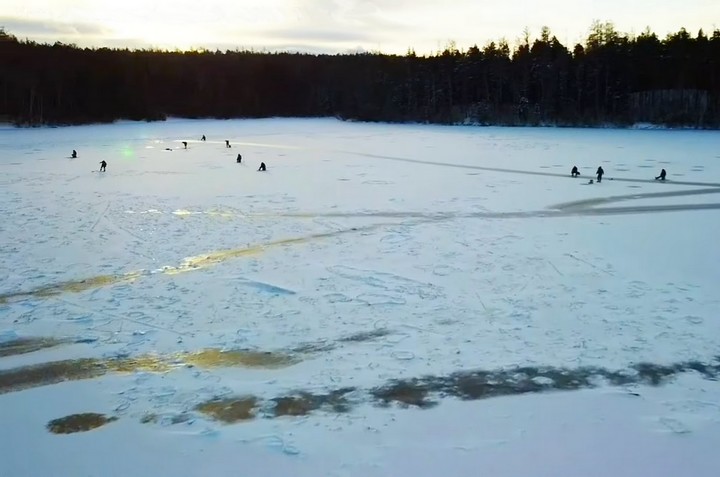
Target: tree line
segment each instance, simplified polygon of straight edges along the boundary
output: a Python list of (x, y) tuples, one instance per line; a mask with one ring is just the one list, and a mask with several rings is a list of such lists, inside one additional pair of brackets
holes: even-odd
[(58, 42), (52, 45), (20, 40), (0, 27), (0, 121), (9, 121), (19, 125), (76, 124), (119, 120), (161, 120), (167, 117), (206, 118), (311, 117), (335, 116), (346, 120), (515, 125), (555, 125), (572, 126), (627, 125), (639, 122), (703, 128), (720, 128), (720, 29), (708, 36), (701, 30), (694, 36), (683, 29), (662, 39), (648, 29), (638, 36), (617, 32), (612, 23), (594, 22), (585, 41), (568, 50), (546, 27), (535, 40), (527, 33), (512, 50), (506, 41), (491, 42), (481, 48), (475, 45), (462, 52), (452, 43), (439, 53), (420, 57), (411, 50), (404, 56), (373, 53), (326, 55), (240, 51), (174, 51), (83, 48)]

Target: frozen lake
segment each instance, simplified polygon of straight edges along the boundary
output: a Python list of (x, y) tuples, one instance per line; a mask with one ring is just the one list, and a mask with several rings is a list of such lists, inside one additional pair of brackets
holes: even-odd
[[(491, 128), (347, 123), (329, 119), (271, 119), (239, 121), (190, 120), (22, 130), (0, 127), (0, 476), (91, 475), (295, 475), (424, 475), (715, 476), (720, 464), (715, 448), (720, 441), (720, 294), (720, 132), (704, 131)], [(51, 420), (91, 412), (92, 431), (56, 436)], [(588, 184), (599, 165), (606, 171), (601, 183)], [(668, 174), (665, 183), (654, 179), (664, 167)], [(569, 177), (573, 164), (580, 168), (580, 178)], [(107, 172), (98, 172), (100, 160), (108, 161)]]

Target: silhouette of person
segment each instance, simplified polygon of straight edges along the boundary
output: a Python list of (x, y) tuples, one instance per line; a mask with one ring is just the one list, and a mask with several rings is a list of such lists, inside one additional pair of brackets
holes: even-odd
[(659, 176), (655, 177), (655, 180), (658, 180), (665, 181), (666, 177), (666, 171), (663, 167)]
[(206, 141), (206, 136), (204, 135), (203, 134), (201, 140), (204, 141)]
[(259, 167), (258, 171), (267, 171), (266, 166), (264, 162), (261, 162), (260, 166)]
[(600, 183), (604, 174), (604, 171), (602, 167), (600, 165), (597, 170), (596, 172), (597, 176), (597, 182)]
[(242, 162), (242, 158), (241, 154), (238, 154), (236, 160), (237, 163), (241, 163)]
[(77, 151), (75, 150), (73, 150), (71, 156), (71, 158), (77, 158)]
[(580, 175), (577, 166), (573, 166), (572, 170), (571, 171), (571, 175), (572, 177), (576, 177)]
[(100, 171), (106, 171), (107, 162), (104, 160), (103, 159), (100, 163), (101, 167), (100, 166)]
[(182, 141), (182, 145), (183, 144), (185, 149), (187, 149), (187, 144), (189, 144), (185, 141)]
[(231, 148), (231, 146), (229, 140), (225, 140), (226, 146), (226, 148)]

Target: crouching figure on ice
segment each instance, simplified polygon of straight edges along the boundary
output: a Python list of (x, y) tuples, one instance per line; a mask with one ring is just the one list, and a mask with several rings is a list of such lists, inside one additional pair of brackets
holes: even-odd
[(658, 180), (665, 181), (666, 177), (666, 171), (663, 167), (659, 176), (655, 177), (655, 180)]
[(104, 160), (103, 159), (100, 163), (100, 171), (105, 172), (106, 170), (107, 162)]
[(573, 166), (572, 170), (571, 171), (571, 176), (573, 177), (577, 177), (580, 175), (577, 166)]
[(267, 171), (266, 166), (264, 162), (261, 162), (260, 167), (259, 165), (258, 171)]

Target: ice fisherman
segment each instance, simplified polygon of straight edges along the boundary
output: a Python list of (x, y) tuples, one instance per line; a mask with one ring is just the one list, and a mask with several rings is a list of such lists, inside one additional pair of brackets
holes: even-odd
[(258, 171), (267, 171), (266, 166), (264, 162), (261, 162), (260, 167), (259, 165)]
[(183, 144), (185, 149), (187, 149), (187, 143), (188, 145), (187, 141), (182, 141), (182, 145)]
[(659, 176), (655, 177), (655, 180), (658, 180), (665, 181), (666, 177), (666, 170), (663, 168), (661, 171)]
[(596, 172), (597, 176), (597, 182), (600, 183), (604, 174), (604, 171), (602, 167), (600, 166), (599, 166)]
[(241, 154), (238, 154), (236, 160), (237, 163), (241, 163), (242, 162), (242, 158)]
[(577, 177), (580, 175), (577, 166), (573, 166), (572, 170), (571, 171), (571, 176), (573, 177)]
[(71, 158), (77, 158), (77, 151), (75, 150), (73, 150), (71, 156)]
[(202, 134), (201, 141), (206, 141), (206, 137), (207, 136), (203, 135)]
[(105, 171), (106, 171), (107, 162), (104, 160), (103, 159), (100, 163), (101, 167), (100, 166), (100, 171), (104, 172)]
[(231, 148), (231, 146), (229, 140), (225, 140), (226, 146), (226, 148)]

